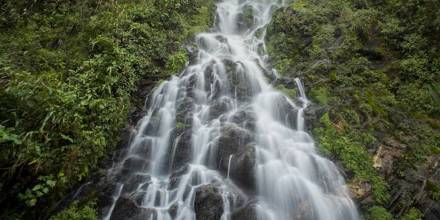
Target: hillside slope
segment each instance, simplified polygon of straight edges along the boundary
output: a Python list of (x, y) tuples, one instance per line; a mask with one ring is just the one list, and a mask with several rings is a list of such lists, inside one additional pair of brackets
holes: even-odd
[[(7, 0), (0, 3), (0, 192), (0, 219), (43, 219), (48, 217), (60, 201), (72, 188), (85, 181), (96, 171), (100, 162), (113, 152), (122, 128), (126, 125), (129, 113), (134, 106), (142, 106), (147, 91), (137, 91), (139, 86), (154, 86), (156, 82), (180, 71), (189, 59), (184, 46), (194, 34), (211, 27), (213, 2), (202, 0), (147, 0), (143, 1), (43, 0), (28, 1)], [(65, 213), (59, 215), (59, 219), (73, 219), (96, 218), (93, 199), (90, 203), (74, 206)]]
[(364, 214), (367, 219), (415, 219), (436, 219), (440, 218), (440, 170), (438, 166), (440, 149), (440, 7), (439, 1), (423, 0), (387, 1), (307, 0), (299, 0), (276, 13), (268, 32), (267, 40), (272, 63), (284, 78), (300, 77), (304, 80), (310, 97), (322, 107), (321, 120), (314, 122), (313, 131), (321, 147), (321, 151), (340, 163), (346, 173), (351, 190)]

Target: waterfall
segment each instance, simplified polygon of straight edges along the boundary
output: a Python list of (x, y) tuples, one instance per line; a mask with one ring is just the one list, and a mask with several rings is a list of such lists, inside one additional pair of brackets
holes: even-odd
[[(160, 220), (223, 219), (268, 219), (279, 220), (302, 219), (337, 220), (359, 219), (355, 205), (349, 196), (344, 180), (333, 163), (317, 154), (313, 139), (305, 130), (303, 113), (309, 104), (301, 80), (295, 79), (299, 93), (298, 97), (289, 97), (277, 90), (266, 79), (270, 77), (278, 78), (278, 73), (267, 64), (267, 55), (264, 40), (267, 26), (270, 21), (273, 11), (287, 3), (280, 0), (225, 0), (217, 2), (216, 25), (212, 32), (201, 33), (196, 36), (197, 56), (183, 72), (160, 85), (153, 93), (148, 103), (148, 112), (138, 123), (136, 131), (123, 157), (109, 172), (115, 182), (111, 204), (104, 214), (104, 219), (149, 219)], [(130, 201), (137, 208), (137, 212), (130, 211), (133, 216), (122, 216), (118, 213), (125, 207), (122, 203)], [(207, 218), (203, 213), (211, 213)]]

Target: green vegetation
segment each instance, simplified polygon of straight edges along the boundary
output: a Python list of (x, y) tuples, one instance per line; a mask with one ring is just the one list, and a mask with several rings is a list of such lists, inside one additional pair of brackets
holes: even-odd
[[(314, 132), (323, 152), (329, 156), (340, 161), (348, 175), (350, 183), (368, 183), (371, 187), (366, 196), (372, 195), (372, 199), (362, 203), (361, 208), (365, 216), (374, 219), (392, 219), (385, 207), (390, 207), (389, 203), (394, 193), (405, 190), (406, 195), (393, 202), (392, 214), (397, 218), (403, 217), (401, 210), (417, 210), (411, 207), (426, 208), (413, 200), (420, 187), (421, 182), (407, 180), (414, 179), (415, 174), (428, 181), (428, 187), (424, 191), (432, 200), (438, 200), (439, 183), (429, 180), (435, 169), (435, 156), (440, 153), (440, 19), (440, 2), (427, 0), (382, 1), (364, 0), (297, 0), (288, 7), (276, 12), (267, 34), (268, 49), (274, 65), (285, 77), (301, 77), (311, 90), (307, 94), (317, 103), (330, 109), (315, 126)], [(392, 164), (387, 167), (373, 167), (373, 155), (378, 153), (381, 146), (385, 147), (392, 160)], [(405, 216), (408, 220), (422, 213), (413, 211)], [(399, 188), (402, 181), (411, 186), (410, 189)], [(428, 171), (419, 174), (419, 170)]]
[[(183, 46), (194, 33), (211, 26), (212, 20), (213, 1), (197, 0), (94, 1), (90, 0), (73, 1), (19, 0), (7, 0), (0, 3), (0, 172), (1, 179), (0, 186), (1, 199), (0, 218), (39, 218), (48, 213), (67, 191), (85, 179), (97, 168), (98, 164), (116, 145), (119, 133), (126, 123), (129, 111), (137, 100), (133, 100), (131, 94), (136, 91), (138, 80), (159, 81), (181, 70), (187, 62), (188, 58)], [(74, 207), (54, 219), (93, 219), (92, 208)]]
[(367, 134), (363, 136), (356, 136), (360, 134), (348, 130), (340, 131), (336, 129), (337, 126), (333, 124), (330, 120), (328, 113), (327, 113), (321, 118), (321, 122), (324, 126), (315, 129), (315, 134), (318, 138), (318, 140), (324, 152), (330, 155), (336, 155), (346, 169), (352, 171), (356, 180), (371, 182), (372, 186), (372, 191), (375, 201), (379, 204), (383, 204), (387, 202), (389, 198), (386, 182), (384, 180), (373, 167), (372, 158), (368, 153), (364, 145), (372, 142), (375, 139)]
[(61, 212), (50, 218), (50, 220), (98, 220), (97, 214), (95, 210), (95, 204), (86, 204), (81, 207), (76, 203), (72, 203), (69, 208), (64, 210)]
[(367, 218), (367, 219), (376, 220), (393, 220), (393, 216), (387, 212), (387, 210), (382, 207), (374, 206), (373, 207), (369, 209), (369, 214)]
[(292, 98), (297, 97), (297, 92), (296, 88), (294, 88), (290, 89), (285, 87), (285, 86), (281, 84), (277, 86), (277, 89), (281, 91), (285, 94)]
[(437, 184), (431, 181), (427, 181), (427, 189), (430, 193), (430, 198), (431, 196), (432, 200), (436, 201), (440, 201), (440, 185)]
[(422, 218), (422, 213), (420, 212), (421, 211), (415, 208), (411, 208), (413, 209), (410, 209), (408, 213), (402, 217), (402, 220), (421, 220)]

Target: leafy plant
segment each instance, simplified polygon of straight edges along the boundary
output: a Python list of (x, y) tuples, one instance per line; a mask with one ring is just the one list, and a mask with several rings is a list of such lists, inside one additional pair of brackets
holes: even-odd
[(368, 219), (375, 220), (392, 220), (394, 219), (391, 214), (387, 212), (387, 210), (382, 207), (375, 206), (369, 209), (369, 215)]
[(181, 48), (196, 32), (211, 26), (213, 1), (190, 0), (144, 1), (41, 1), (7, 0), (0, 3), (0, 160), (1, 192), (4, 198), (0, 199), (0, 217), (18, 215), (22, 218), (37, 218), (52, 208), (64, 193), (95, 171), (99, 163), (116, 145), (120, 131), (124, 126), (133, 104), (140, 102), (131, 96), (137, 89), (139, 80), (144, 79), (154, 83), (182, 70), (188, 59), (185, 50)]

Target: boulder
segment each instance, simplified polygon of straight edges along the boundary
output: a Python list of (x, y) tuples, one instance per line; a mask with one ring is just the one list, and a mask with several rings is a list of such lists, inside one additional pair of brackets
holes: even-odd
[(113, 194), (117, 184), (112, 181), (110, 180), (112, 179), (104, 179), (104, 177), (102, 181), (100, 184), (98, 199), (98, 207), (100, 207), (98, 212), (99, 216), (104, 216), (109, 210), (112, 204), (113, 198)]
[(247, 78), (246, 74), (242, 70), (241, 72), (239, 67), (243, 65), (241, 62), (236, 62), (232, 60), (226, 59), (223, 60), (223, 61), (228, 78), (228, 82), (229, 82), (231, 86), (231, 90), (230, 93), (232, 94), (236, 94), (238, 100), (241, 101), (247, 101), (251, 99), (253, 94), (251, 82)]
[(223, 205), (223, 201), (222, 196), (218, 188), (213, 185), (206, 185), (198, 188), (196, 192), (195, 198), (194, 207), (196, 214), (196, 220), (220, 220), (224, 210)]
[(254, 190), (254, 167), (256, 163), (255, 152), (255, 148), (252, 142), (253, 138), (252, 134), (247, 130), (237, 126), (234, 124), (229, 124), (221, 130), (221, 136), (218, 140), (217, 165), (220, 171), (226, 176), (228, 172), (229, 164), (229, 160), (231, 160), (229, 173), (232, 180), (238, 185), (243, 187), (248, 190)]
[(113, 212), (112, 212), (110, 220), (136, 220), (149, 219), (154, 213), (154, 211), (152, 210), (140, 207), (132, 200), (129, 198), (124, 197), (120, 197), (116, 203)]
[(232, 122), (247, 130), (252, 132), (255, 131), (255, 125), (256, 117), (255, 113), (251, 107), (249, 107), (244, 109), (243, 109), (236, 112), (232, 117), (231, 122)]
[(231, 216), (231, 220), (253, 220), (257, 219), (256, 204), (254, 201), (250, 201), (244, 206), (234, 211)]
[(122, 166), (120, 172), (121, 176), (127, 176), (137, 171), (141, 172), (145, 170), (149, 165), (149, 161), (148, 159), (144, 159), (137, 156), (130, 156), (128, 157), (122, 161)]
[(226, 97), (220, 99), (215, 101), (210, 107), (209, 112), (209, 120), (213, 120), (213, 119), (217, 118), (232, 108), (232, 100)]

